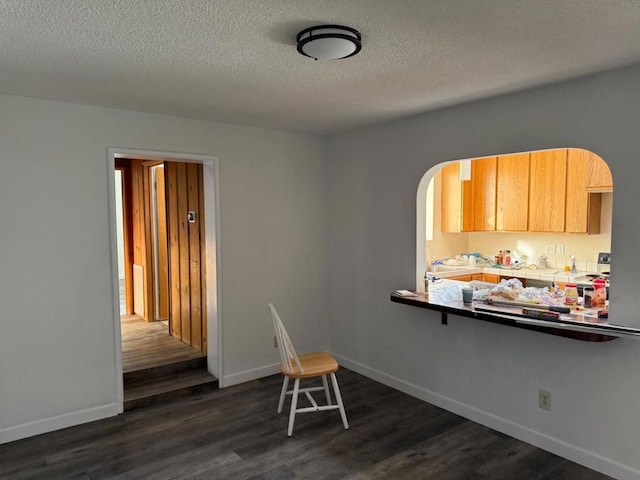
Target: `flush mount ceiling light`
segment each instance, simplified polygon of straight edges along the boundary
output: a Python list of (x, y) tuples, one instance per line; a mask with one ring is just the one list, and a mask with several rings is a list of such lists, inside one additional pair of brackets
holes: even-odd
[(321, 25), (304, 29), (297, 34), (297, 50), (301, 54), (311, 58), (325, 60), (332, 60), (345, 58), (356, 55), (361, 49), (361, 34), (356, 30), (349, 27), (337, 25)]

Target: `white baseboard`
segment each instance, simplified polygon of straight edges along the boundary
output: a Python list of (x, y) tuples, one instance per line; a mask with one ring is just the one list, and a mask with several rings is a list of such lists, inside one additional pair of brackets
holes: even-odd
[(280, 363), (269, 365), (248, 370), (233, 374), (226, 375), (221, 379), (219, 381), (220, 388), (223, 388), (269, 376), (280, 372)]
[(108, 405), (100, 406), (43, 419), (37, 420), (23, 424), (6, 428), (0, 430), (0, 444), (2, 444), (29, 437), (101, 419), (118, 415), (118, 404), (110, 404)]
[(468, 405), (429, 390), (337, 354), (333, 354), (342, 366), (400, 391), (508, 435), (592, 469), (621, 480), (637, 480), (640, 476), (640, 470), (624, 465), (595, 453), (544, 434)]

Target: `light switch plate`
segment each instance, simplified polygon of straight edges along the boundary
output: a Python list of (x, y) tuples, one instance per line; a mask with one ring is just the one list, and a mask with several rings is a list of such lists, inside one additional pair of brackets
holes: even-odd
[(563, 244), (558, 244), (556, 247), (556, 253), (560, 255), (564, 255), (565, 253), (565, 245)]
[(546, 244), (545, 247), (545, 254), (555, 254), (556, 250), (555, 244)]

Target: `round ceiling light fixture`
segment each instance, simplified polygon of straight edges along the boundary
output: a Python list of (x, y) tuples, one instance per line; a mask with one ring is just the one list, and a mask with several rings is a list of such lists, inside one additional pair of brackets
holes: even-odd
[(318, 60), (333, 60), (345, 58), (356, 55), (361, 49), (361, 34), (356, 30), (349, 27), (337, 25), (321, 25), (307, 28), (299, 32), (296, 38), (297, 42), (297, 49), (300, 54)]

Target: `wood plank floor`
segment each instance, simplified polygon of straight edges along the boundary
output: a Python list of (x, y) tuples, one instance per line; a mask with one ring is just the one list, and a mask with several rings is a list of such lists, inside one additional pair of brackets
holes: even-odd
[(35, 479), (95, 480), (100, 479), (189, 479), (261, 480), (272, 479), (302, 479), (395, 480), (414, 479), (509, 480), (552, 479), (605, 480), (605, 476), (399, 392), (342, 368), (337, 372), (351, 429), (344, 431), (337, 411), (298, 415), (293, 438), (286, 437), (287, 416), (275, 413), (282, 378), (278, 375), (224, 389), (199, 394), (166, 404), (126, 413), (120, 416), (0, 446), (0, 479), (24, 480)]
[(204, 357), (205, 354), (168, 334), (168, 325), (164, 322), (147, 322), (136, 316), (122, 315), (121, 320), (122, 354), (123, 372), (127, 373), (133, 371), (155, 367), (179, 361)]

